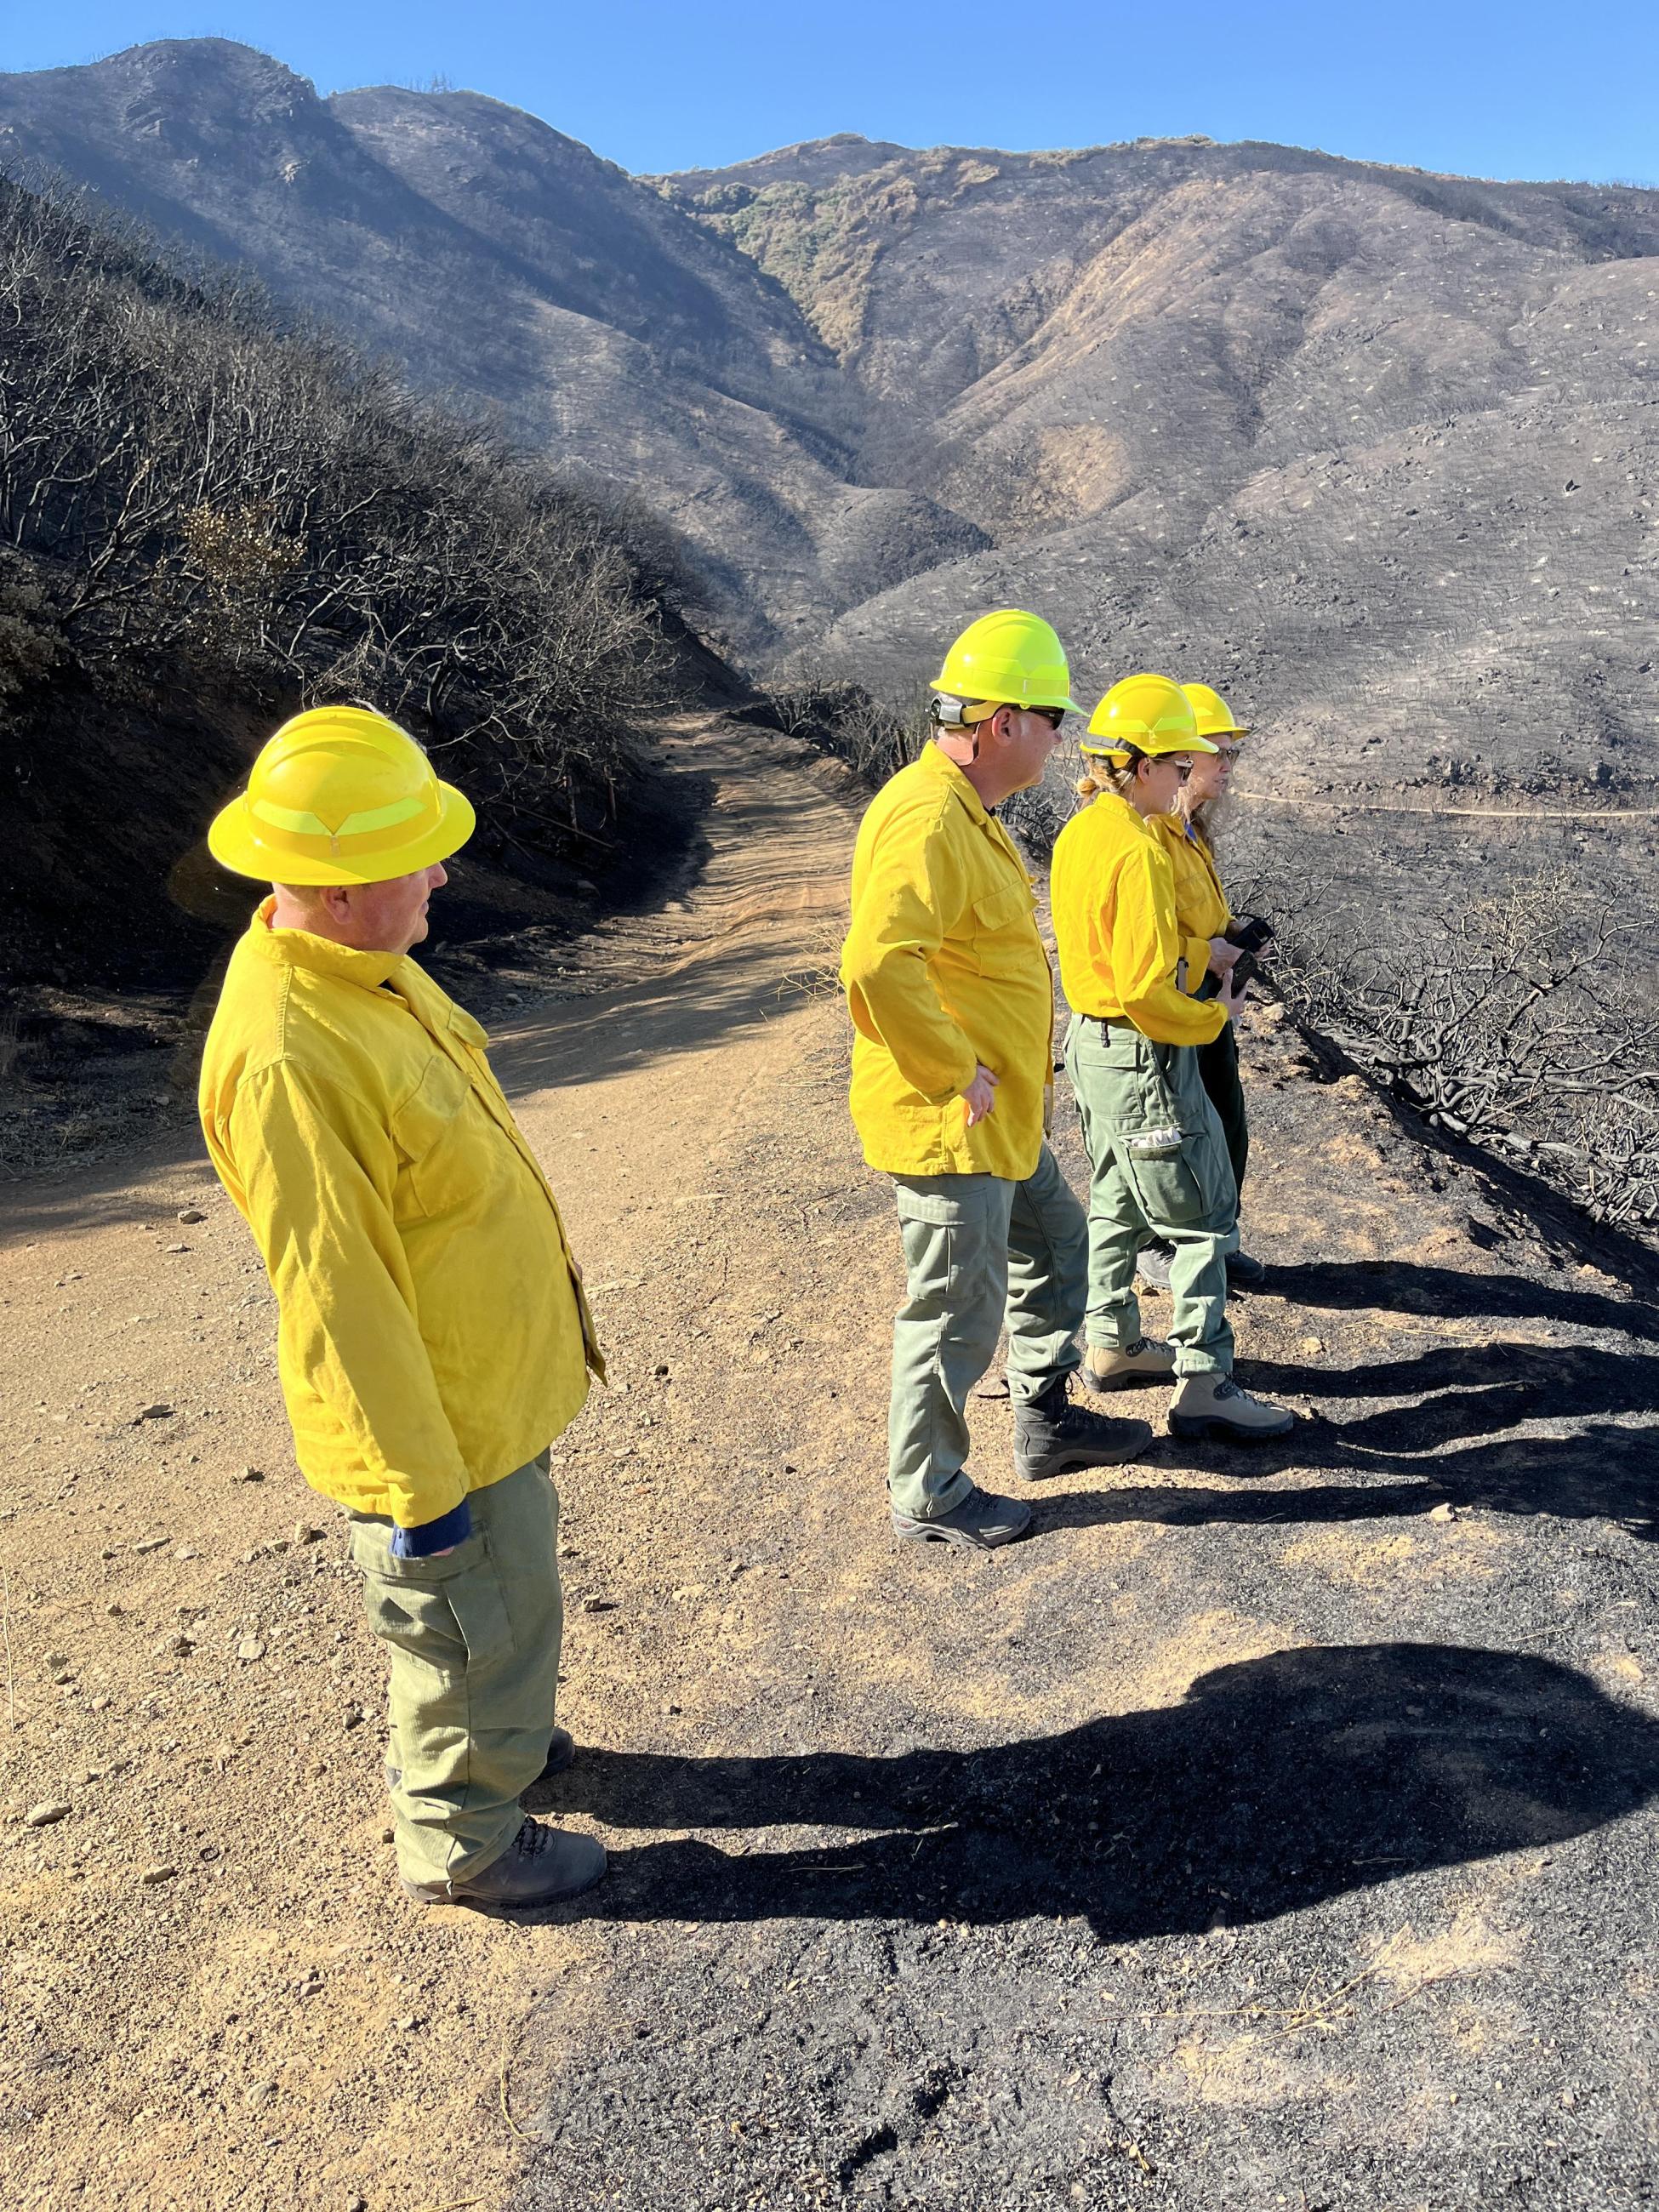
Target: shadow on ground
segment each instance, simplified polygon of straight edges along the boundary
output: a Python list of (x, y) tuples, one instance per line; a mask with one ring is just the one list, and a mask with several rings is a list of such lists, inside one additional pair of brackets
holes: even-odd
[[(1322, 1523), (1414, 1516), (1446, 1504), (1508, 1514), (1607, 1522), (1644, 1540), (1659, 1540), (1659, 1431), (1647, 1425), (1659, 1406), (1659, 1356), (1607, 1344), (1492, 1342), (1437, 1346), (1405, 1359), (1373, 1361), (1351, 1367), (1254, 1359), (1241, 1362), (1240, 1380), (1264, 1395), (1312, 1400), (1316, 1411), (1289, 1436), (1249, 1448), (1164, 1440), (1149, 1465), (1207, 1480), (1127, 1483), (1047, 1498), (1038, 1510), (1042, 1531), (1147, 1520), (1170, 1525)], [(1274, 1294), (1315, 1308), (1555, 1323), (1602, 1332), (1621, 1342), (1659, 1340), (1659, 1318), (1650, 1306), (1518, 1275), (1490, 1275), (1399, 1263), (1320, 1263), (1273, 1270)], [(1527, 1422), (1559, 1424), (1568, 1434), (1519, 1434)], [(1295, 1474), (1295, 1486), (1256, 1488), (1262, 1480)]]
[(962, 1753), (920, 1748), (883, 1758), (828, 1753), (744, 1759), (690, 1759), (592, 1750), (557, 1785), (551, 1802), (622, 1828), (758, 1829), (793, 1824), (881, 1831), (830, 1847), (730, 1854), (690, 1838), (623, 1850), (591, 1909), (601, 1919), (740, 1922), (790, 1917), (998, 1922), (1035, 1915), (1086, 1917), (1100, 1940), (1115, 1942), (1270, 1918), (1413, 1871), (1560, 1842), (1630, 1813), (1659, 1792), (1659, 1724), (1610, 1700), (1583, 1674), (1542, 1657), (1429, 1644), (1295, 1649), (1201, 1675), (1179, 1706), (1097, 1720), (1057, 1735)]
[(1404, 1262), (1317, 1262), (1273, 1267), (1270, 1280), (1271, 1294), (1291, 1303), (1336, 1310), (1375, 1309), (1421, 1316), (1548, 1320), (1573, 1326), (1619, 1331), (1650, 1340), (1659, 1340), (1659, 1312), (1641, 1299), (1620, 1299), (1519, 1274), (1486, 1273)]

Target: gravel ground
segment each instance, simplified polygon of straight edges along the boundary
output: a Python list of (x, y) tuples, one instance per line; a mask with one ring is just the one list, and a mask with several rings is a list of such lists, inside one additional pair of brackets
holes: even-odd
[[(1655, 1310), (1623, 1249), (1580, 1248), (1516, 1182), (1428, 1147), (1259, 1009), (1247, 1052), (1258, 1150), (1246, 1225), (1273, 1287), (1237, 1304), (1243, 1377), (1304, 1414), (1294, 1438), (1249, 1456), (1160, 1439), (1141, 1464), (1042, 1486), (1032, 1540), (990, 1559), (893, 1547), (881, 1499), (887, 1358), (900, 1255), (885, 1190), (861, 1169), (845, 1117), (842, 1017), (823, 985), (851, 817), (800, 756), (750, 731), (698, 738), (694, 766), (717, 783), (704, 880), (585, 996), (514, 1010), (497, 1053), (585, 1258), (615, 1380), (557, 1447), (569, 1616), (562, 1713), (583, 1749), (544, 1807), (606, 1837), (614, 1871), (587, 1899), (520, 1921), (409, 1906), (394, 1888), (379, 1790), (380, 1686), (335, 1515), (292, 1472), (271, 1369), (272, 1310), (241, 1228), (190, 1152), (11, 1190), (5, 1230), (7, 1492), (1, 1510), (9, 1730), (0, 1802), (0, 2179), (8, 2206), (495, 2212), (735, 2212), (748, 2206), (1340, 2208), (1620, 2211), (1655, 2195), (1653, 1806), (1659, 1793), (1654, 1536)], [(1006, 1403), (974, 1407), (979, 1477), (1011, 1484)], [(1165, 1393), (1136, 1394), (1161, 1432)]]

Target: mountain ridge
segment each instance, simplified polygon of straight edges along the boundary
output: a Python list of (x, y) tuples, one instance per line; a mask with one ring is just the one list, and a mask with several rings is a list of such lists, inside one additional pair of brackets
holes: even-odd
[(363, 88), (323, 100), (282, 65), (220, 40), (133, 48), (104, 64), (0, 80), (0, 148), (59, 167), (138, 213), (251, 263), (279, 293), (343, 318), (424, 382), (470, 394), (572, 469), (638, 494), (684, 537), (698, 570), (692, 617), (750, 668), (848, 673), (898, 695), (969, 614), (998, 600), (1041, 605), (1063, 630), (1085, 685), (1148, 656), (1242, 689), (1254, 718), (1284, 733), (1250, 772), (1279, 796), (1455, 777), (1502, 796), (1557, 783), (1591, 804), (1643, 804), (1659, 782), (1649, 674), (1659, 654), (1655, 314), (1659, 313), (1659, 191), (1611, 185), (1472, 179), (1261, 143), (1167, 137), (1082, 149), (907, 149), (843, 132), (715, 168), (634, 178), (526, 112), (474, 94)]

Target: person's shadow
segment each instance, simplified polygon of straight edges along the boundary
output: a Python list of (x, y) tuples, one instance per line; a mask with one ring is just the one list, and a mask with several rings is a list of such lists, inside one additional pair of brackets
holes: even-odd
[[(1659, 1354), (1623, 1347), (1623, 1340), (1659, 1340), (1659, 1316), (1650, 1304), (1519, 1275), (1482, 1275), (1405, 1263), (1323, 1262), (1273, 1269), (1273, 1293), (1331, 1310), (1361, 1308), (1500, 1321), (1548, 1320), (1598, 1332), (1619, 1342), (1539, 1344), (1504, 1340), (1441, 1346), (1405, 1358), (1344, 1366), (1251, 1359), (1241, 1363), (1240, 1380), (1267, 1396), (1303, 1395), (1320, 1409), (1288, 1437), (1251, 1447), (1247, 1456), (1229, 1443), (1163, 1442), (1146, 1472), (1173, 1465), (1211, 1480), (1178, 1484), (1127, 1480), (1043, 1500), (1042, 1530), (1143, 1520), (1173, 1525), (1316, 1523), (1411, 1517), (1444, 1505), (1608, 1522), (1644, 1540), (1659, 1540), (1659, 1432), (1641, 1419), (1659, 1407)], [(1323, 1478), (1270, 1491), (1252, 1487), (1252, 1480), (1287, 1473)], [(1331, 1419), (1319, 1401), (1364, 1404), (1381, 1399), (1382, 1405)], [(1520, 1423), (1578, 1424), (1567, 1434), (1517, 1433)]]
[(1062, 1734), (966, 1752), (917, 1749), (884, 1757), (823, 1752), (744, 1759), (586, 1750), (532, 1808), (584, 1811), (622, 1829), (852, 1828), (848, 1841), (737, 1853), (685, 1837), (621, 1850), (587, 1910), (618, 1920), (749, 1921), (775, 1917), (1005, 1920), (1034, 1915), (1086, 1917), (1101, 1939), (1115, 1942), (1272, 1917), (1413, 1871), (1562, 1841), (1638, 1809), (1659, 1791), (1659, 1724), (1611, 1700), (1585, 1675), (1540, 1656), (1430, 1644), (1291, 1650), (1201, 1675), (1180, 1705), (1095, 1720)]

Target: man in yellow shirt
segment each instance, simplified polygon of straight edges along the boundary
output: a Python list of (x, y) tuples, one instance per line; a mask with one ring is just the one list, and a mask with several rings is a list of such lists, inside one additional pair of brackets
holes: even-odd
[(388, 1768), (400, 1875), (417, 1901), (526, 1906), (576, 1894), (600, 1878), (606, 1861), (597, 1840), (523, 1817), (520, 1794), (574, 1756), (570, 1737), (553, 1724), (562, 1620), (549, 1445), (585, 1402), (588, 1370), (604, 1371), (555, 1199), (489, 1067), (484, 1032), (408, 956), (428, 933), (427, 903), (473, 825), (472, 808), (395, 724), (364, 709), (330, 706), (295, 717), (260, 752), (246, 789), (213, 823), (209, 844), (222, 865), (274, 885), (233, 953), (204, 1052), (199, 1103), (210, 1158), (259, 1247), (279, 1308), (279, 1371), (301, 1473), (347, 1510), (371, 1630), (388, 1648), (391, 1679)]
[(1027, 1479), (1131, 1459), (1152, 1440), (1146, 1423), (1109, 1420), (1069, 1401), (1086, 1296), (1087, 1224), (1045, 1139), (1053, 1073), (1054, 981), (1036, 921), (1031, 881), (994, 807), (1039, 781), (1071, 702), (1066, 654), (1050, 625), (1030, 614), (1005, 610), (976, 621), (952, 646), (936, 684), (933, 736), (919, 759), (894, 775), (867, 809), (856, 844), (842, 976), (855, 1032), (849, 1103), (868, 1164), (892, 1176), (907, 1265), (908, 1297), (896, 1317), (889, 1437), (889, 1487), (894, 1530), (902, 1538), (984, 1550), (1010, 1542), (1030, 1528), (1029, 1506), (981, 1490), (968, 1474), (967, 1396), (990, 1362), (1006, 1318), (1018, 1473)]

